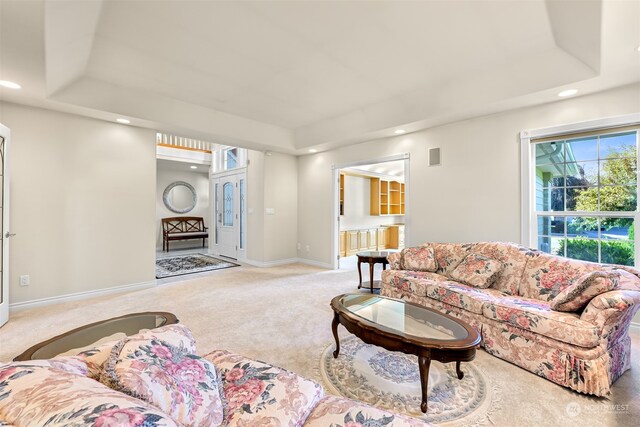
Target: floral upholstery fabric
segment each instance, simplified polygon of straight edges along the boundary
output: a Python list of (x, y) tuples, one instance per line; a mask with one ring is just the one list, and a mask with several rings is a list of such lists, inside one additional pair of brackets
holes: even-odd
[[(582, 393), (605, 396), (610, 393), (612, 383), (630, 368), (630, 350), (629, 326), (640, 305), (640, 289), (636, 280), (640, 275), (640, 271), (630, 267), (618, 266), (598, 266), (601, 271), (617, 271), (621, 274), (620, 289), (601, 294), (592, 299), (579, 317), (578, 335), (587, 334), (587, 339), (574, 336), (567, 339), (552, 331), (555, 327), (536, 327), (526, 329), (513, 325), (519, 321), (524, 325), (531, 319), (549, 326), (549, 319), (539, 319), (551, 311), (548, 302), (504, 294), (500, 302), (525, 300), (527, 304), (539, 306), (539, 310), (533, 310), (536, 316), (530, 317), (532, 313), (522, 316), (508, 314), (503, 317), (489, 313), (492, 318), (474, 312), (472, 303), (467, 303), (471, 310), (458, 307), (455, 298), (442, 298), (445, 302), (429, 297), (423, 297), (402, 290), (387, 281), (382, 282), (381, 295), (398, 298), (434, 309), (467, 322), (481, 333), (483, 346), (490, 354), (506, 360), (558, 384)], [(526, 256), (528, 261), (522, 276), (522, 283), (518, 288), (520, 293), (527, 293), (530, 286), (523, 284), (529, 271), (529, 263), (542, 255), (536, 251), (529, 251)], [(551, 312), (550, 316), (564, 322), (574, 322), (578, 315), (574, 313)], [(578, 342), (585, 344), (589, 341), (595, 341), (589, 326), (595, 327), (599, 336), (595, 346), (585, 347), (573, 343)], [(572, 266), (568, 271), (577, 278), (586, 272), (579, 269), (577, 273)], [(569, 260), (586, 266), (586, 270), (592, 271), (593, 264), (579, 261)], [(533, 269), (540, 269), (542, 262), (533, 263)], [(557, 257), (548, 256), (545, 262), (556, 260)], [(624, 281), (622, 271), (630, 273)], [(485, 244), (479, 243), (474, 246), (474, 250)], [(428, 286), (428, 292), (438, 288)], [(493, 291), (489, 288), (478, 292)], [(506, 314), (512, 307), (506, 306)], [(534, 295), (540, 294), (537, 288)], [(567, 325), (570, 334), (574, 334)]]
[(436, 273), (405, 270), (386, 270), (382, 272), (382, 281), (387, 283), (400, 291), (407, 293), (411, 293), (420, 296), (425, 296), (426, 294), (428, 285), (433, 283), (446, 281), (449, 280), (447, 277)]
[(563, 290), (553, 298), (550, 305), (552, 310), (568, 312), (573, 312), (578, 311), (584, 308), (592, 298), (602, 293), (616, 289), (619, 285), (620, 273), (615, 272), (595, 271), (586, 274), (577, 279), (573, 284)]
[(18, 427), (40, 425), (51, 427), (84, 426), (89, 425), (99, 427), (118, 426), (163, 427), (178, 427), (175, 422), (156, 408), (144, 402), (111, 389), (92, 379), (49, 367), (35, 365), (28, 362), (18, 362), (0, 366), (0, 419)]
[(448, 282), (440, 282), (431, 284), (427, 284), (426, 296), (450, 305), (479, 314), (483, 314), (483, 307), (485, 303), (490, 302), (498, 301), (505, 295), (497, 290), (489, 289), (480, 289), (450, 281)]
[[(189, 328), (181, 324), (173, 324), (149, 330), (144, 330), (137, 334), (130, 337), (137, 339), (150, 339), (154, 338), (166, 342), (175, 346), (184, 346), (191, 354), (196, 354), (196, 349), (195, 340)], [(83, 360), (87, 365), (88, 369), (88, 376), (94, 379), (99, 380), (104, 364), (110, 356), (112, 350), (121, 340), (117, 340), (98, 345), (93, 348), (81, 352), (76, 356)]]
[(617, 268), (612, 271), (619, 274), (619, 283), (617, 289), (628, 290), (633, 290), (640, 291), (640, 278), (633, 273), (626, 269), (619, 269)]
[(419, 271), (436, 272), (437, 268), (434, 251), (432, 247), (415, 247), (411, 248), (406, 248), (401, 251), (403, 269), (415, 271)]
[(507, 294), (512, 295), (518, 295), (519, 286), (528, 261), (533, 255), (532, 251), (519, 245), (513, 243), (491, 242), (477, 243), (473, 248), (473, 253), (481, 254), (491, 259), (497, 260), (503, 263), (504, 267), (495, 279), (491, 287)]
[(428, 243), (421, 246), (430, 246), (433, 248), (438, 268), (437, 273), (448, 276), (469, 253), (476, 244), (461, 244), (439, 243)]
[(581, 315), (581, 320), (597, 325), (599, 328), (603, 328), (607, 325), (618, 320), (620, 315), (626, 312), (630, 312), (634, 313), (640, 306), (640, 292), (625, 290), (617, 290), (606, 292), (597, 296), (591, 300)]
[(504, 268), (502, 262), (488, 258), (479, 254), (471, 253), (449, 274), (451, 278), (462, 283), (479, 288), (487, 288), (492, 285), (495, 280)]
[(522, 329), (531, 331), (564, 342), (588, 348), (595, 347), (599, 341), (599, 330), (594, 324), (581, 320), (577, 314), (552, 311), (548, 303), (542, 301), (522, 298), (517, 299), (511, 298), (505, 298), (498, 302), (486, 303), (483, 308), (483, 313), (485, 317), (495, 320), (505, 322)]
[(393, 252), (388, 255), (387, 258), (388, 264), (389, 262), (390, 269), (395, 270), (401, 270), (403, 269), (402, 260), (402, 256), (400, 252)]
[(202, 357), (215, 364), (222, 374), (223, 383), (227, 409), (227, 422), (229, 426), (299, 426), (303, 424), (314, 407), (324, 394), (322, 387), (317, 383), (280, 368), (224, 351), (214, 351)]
[(349, 399), (335, 396), (327, 396), (318, 403), (304, 425), (306, 427), (406, 427), (425, 427), (427, 424), (419, 420), (391, 413), (366, 404)]
[(566, 288), (573, 284), (577, 279), (586, 273), (602, 270), (603, 266), (599, 264), (575, 260), (539, 252), (536, 251), (528, 261), (519, 290), (519, 295), (529, 298), (545, 301), (550, 301), (558, 294)]
[(176, 346), (154, 339), (141, 339), (126, 338), (115, 347), (105, 365), (101, 379), (103, 383), (114, 389), (143, 400), (159, 408), (181, 424), (187, 426), (220, 426), (223, 421), (223, 402), (220, 382), (217, 376), (216, 367), (209, 361), (193, 354), (184, 345)]

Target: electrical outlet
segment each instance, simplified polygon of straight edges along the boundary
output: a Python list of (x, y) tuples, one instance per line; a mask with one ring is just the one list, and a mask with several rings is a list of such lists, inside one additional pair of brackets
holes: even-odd
[(28, 275), (21, 275), (19, 279), (20, 283), (20, 286), (26, 286), (30, 285), (30, 276)]

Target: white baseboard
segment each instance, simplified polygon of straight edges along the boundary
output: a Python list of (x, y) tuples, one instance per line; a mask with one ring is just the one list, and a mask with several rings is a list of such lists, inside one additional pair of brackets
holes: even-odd
[(318, 267), (328, 269), (333, 269), (333, 267), (330, 263), (326, 263), (314, 260), (307, 259), (303, 258), (299, 258), (297, 259), (298, 261), (297, 262), (304, 264)]
[(240, 261), (252, 266), (264, 268), (268, 267), (272, 267), (295, 263), (299, 262), (297, 258), (291, 258), (289, 259), (285, 259), (269, 261), (259, 261), (247, 259)]
[(288, 258), (290, 259), (285, 259), (270, 261), (258, 261), (246, 259), (240, 261), (253, 266), (258, 267), (265, 268), (278, 266), (297, 263), (300, 263), (328, 269), (332, 269), (332, 266), (330, 264), (324, 263), (318, 261), (301, 258)]
[(9, 304), (9, 308), (12, 312), (55, 304), (65, 302), (75, 301), (100, 296), (124, 292), (129, 292), (153, 287), (157, 285), (156, 279), (151, 281), (112, 287), (57, 296), (44, 298)]

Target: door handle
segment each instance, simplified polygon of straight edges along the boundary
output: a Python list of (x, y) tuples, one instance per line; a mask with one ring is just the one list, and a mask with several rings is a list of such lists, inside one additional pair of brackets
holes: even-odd
[(6, 232), (4, 237), (6, 238), (10, 238), (11, 237), (16, 236), (16, 233), (11, 233), (8, 231)]

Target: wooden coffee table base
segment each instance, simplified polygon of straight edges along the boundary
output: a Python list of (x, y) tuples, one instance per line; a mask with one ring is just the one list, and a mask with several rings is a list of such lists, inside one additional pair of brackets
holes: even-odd
[(459, 380), (465, 376), (460, 367), (461, 363), (471, 361), (475, 358), (476, 348), (467, 349), (427, 348), (424, 346), (401, 341), (380, 331), (375, 331), (365, 328), (338, 312), (334, 312), (334, 317), (332, 323), (332, 330), (334, 338), (336, 342), (336, 349), (333, 353), (334, 358), (338, 357), (340, 350), (340, 346), (338, 332), (338, 325), (341, 324), (351, 333), (359, 338), (366, 343), (382, 347), (390, 351), (397, 351), (418, 356), (418, 361), (421, 385), (421, 411), (426, 414), (428, 398), (427, 395), (430, 364), (432, 360), (438, 361), (443, 363), (456, 362), (456, 372)]

